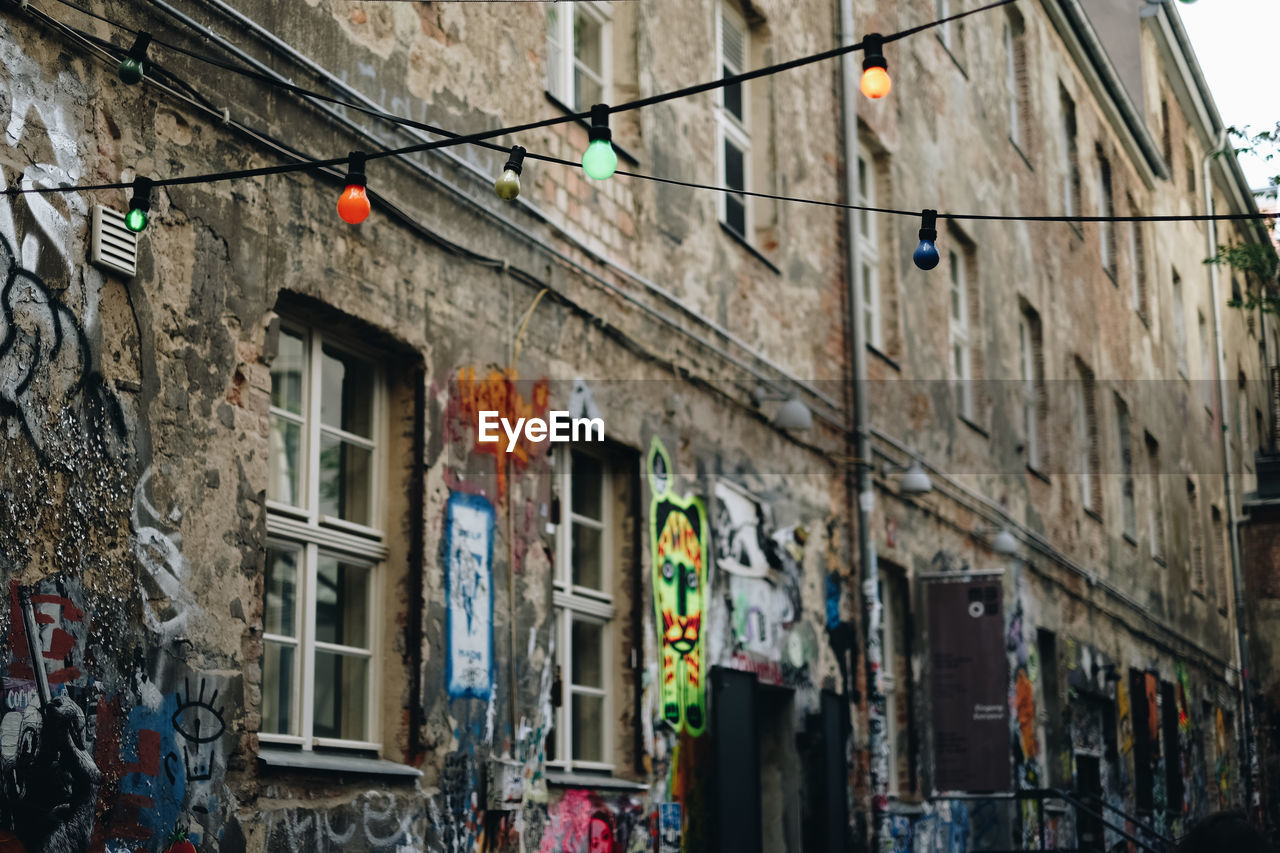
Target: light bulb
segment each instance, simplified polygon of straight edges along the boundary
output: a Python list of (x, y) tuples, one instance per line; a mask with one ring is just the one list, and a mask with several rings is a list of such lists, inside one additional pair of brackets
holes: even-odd
[(129, 209), (125, 216), (125, 224), (127, 229), (134, 233), (139, 233), (146, 229), (149, 219), (148, 213), (150, 208), (152, 186), (153, 182), (150, 178), (138, 177), (133, 184), (133, 194), (129, 203)]
[(341, 219), (350, 224), (361, 224), (371, 213), (371, 205), (367, 195), (365, 168), (366, 155), (362, 152), (354, 151), (348, 154), (348, 172), (345, 188), (337, 203), (337, 209)]
[(118, 65), (117, 72), (120, 79), (125, 83), (129, 85), (135, 85), (140, 82), (144, 77), (145, 70), (143, 64), (137, 60), (130, 57), (125, 57)]
[(125, 224), (127, 229), (134, 233), (140, 233), (147, 227), (148, 221), (148, 216), (146, 212), (140, 209), (129, 209), (125, 217)]
[(499, 198), (507, 201), (511, 201), (518, 197), (521, 189), (519, 177), (522, 171), (522, 164), (526, 151), (524, 147), (517, 145), (512, 147), (508, 160), (501, 175), (495, 183), (495, 191)]
[(608, 125), (608, 105), (596, 104), (591, 109), (591, 125), (589, 129), (589, 144), (581, 159), (584, 171), (589, 178), (599, 181), (607, 180), (615, 173), (617, 166), (617, 156), (611, 142), (611, 131)]
[(890, 93), (892, 86), (892, 82), (887, 70), (881, 67), (875, 66), (865, 69), (861, 79), (860, 87), (863, 94), (870, 99), (881, 99)]
[(936, 246), (937, 234), (936, 226), (937, 210), (927, 209), (922, 212), (922, 226), (919, 233), (920, 242), (913, 255), (913, 261), (918, 268), (928, 271), (937, 267), (940, 261), (940, 254)]
[(864, 69), (860, 85), (861, 90), (865, 96), (871, 99), (879, 99), (888, 95), (892, 87), (892, 81), (887, 71), (887, 62), (883, 54), (883, 36), (874, 33), (866, 36), (863, 41), (865, 56), (863, 65)]
[(145, 73), (146, 51), (152, 37), (149, 33), (139, 32), (127, 56), (122, 59), (117, 67), (117, 72), (120, 79), (128, 85), (135, 85), (143, 80)]

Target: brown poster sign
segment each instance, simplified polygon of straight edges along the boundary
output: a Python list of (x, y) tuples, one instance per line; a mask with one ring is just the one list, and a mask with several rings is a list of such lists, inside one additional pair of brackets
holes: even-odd
[(930, 580), (925, 583), (929, 633), (929, 672), (934, 760), (933, 790), (977, 793), (1010, 791), (1012, 787), (1008, 688), (1009, 678), (1005, 646), (1001, 579), (998, 575), (959, 580)]

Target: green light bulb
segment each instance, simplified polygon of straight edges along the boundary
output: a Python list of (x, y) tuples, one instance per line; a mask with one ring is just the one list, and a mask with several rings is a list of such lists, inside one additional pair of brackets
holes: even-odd
[(518, 197), (520, 190), (519, 174), (513, 169), (508, 168), (502, 173), (500, 177), (495, 183), (495, 191), (499, 198), (509, 201), (513, 200)]
[(142, 81), (145, 71), (143, 63), (138, 60), (131, 57), (127, 57), (122, 59), (118, 66), (118, 75), (123, 82), (129, 85), (135, 85)]
[(145, 210), (134, 208), (129, 210), (125, 217), (125, 224), (127, 229), (135, 233), (140, 233), (147, 227), (148, 221), (148, 216)]
[(582, 158), (582, 166), (587, 176), (593, 180), (602, 181), (611, 177), (616, 171), (618, 159), (611, 143), (608, 139), (596, 139), (590, 143)]

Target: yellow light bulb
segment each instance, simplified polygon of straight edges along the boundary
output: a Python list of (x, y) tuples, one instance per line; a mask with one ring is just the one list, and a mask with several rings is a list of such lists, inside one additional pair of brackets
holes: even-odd
[(886, 69), (882, 67), (873, 66), (866, 69), (862, 75), (860, 87), (864, 95), (871, 99), (880, 99), (888, 95), (892, 87), (892, 81)]

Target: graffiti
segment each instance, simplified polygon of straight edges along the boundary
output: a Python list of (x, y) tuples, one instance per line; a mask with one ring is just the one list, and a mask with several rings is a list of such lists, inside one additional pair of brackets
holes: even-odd
[(924, 814), (917, 816), (894, 814), (889, 818), (889, 832), (892, 848), (895, 853), (965, 853), (969, 849), (970, 821), (969, 809), (963, 801), (942, 800), (934, 804), (926, 804)]
[(546, 825), (540, 839), (539, 853), (636, 853), (653, 850), (653, 844), (646, 817), (639, 801), (624, 796), (610, 802), (594, 792), (578, 789), (569, 789), (560, 801), (549, 806)]
[(143, 570), (139, 582), (143, 603), (143, 615), (147, 627), (165, 639), (176, 638), (185, 628), (195, 602), (186, 585), (191, 567), (182, 552), (180, 530), (165, 530), (178, 524), (182, 517), (181, 509), (175, 505), (168, 513), (161, 513), (153, 504), (149, 494), (155, 469), (148, 467), (140, 477), (135, 489), (131, 515), (133, 553)]
[(85, 612), (60, 591), (30, 594), (33, 620), (37, 636), (28, 638), (20, 603), (20, 589), (17, 581), (10, 581), (10, 649), (13, 656), (5, 683), (6, 703), (9, 708), (19, 708), (39, 703), (35, 688), (36, 678), (29, 649), (37, 649), (49, 686), (53, 687), (83, 680), (78, 661), (72, 651), (84, 648), (87, 627)]
[(186, 699), (179, 693), (177, 697), (177, 707), (171, 718), (172, 727), (179, 737), (187, 742), (183, 746), (184, 763), (187, 781), (208, 781), (212, 776), (212, 758), (202, 753), (207, 744), (218, 741), (226, 729), (221, 710), (217, 705), (218, 690), (213, 690), (209, 698), (205, 699), (206, 682), (202, 677), (199, 681), (199, 694), (193, 699), (189, 681), (186, 685)]
[(453, 698), (467, 696), (487, 700), (490, 696), (493, 673), (492, 644), (492, 555), (494, 528), (494, 509), (483, 496), (454, 492), (448, 500), (444, 544), (446, 563), (447, 634), (449, 639), (449, 652), (446, 665), (446, 678), (449, 696)]
[(1219, 810), (1228, 808), (1231, 801), (1229, 770), (1229, 749), (1224, 712), (1222, 708), (1218, 706), (1215, 710), (1215, 725), (1214, 729), (1217, 760), (1215, 770)]
[[(705, 694), (704, 690), (705, 646), (702, 633), (703, 605), (707, 576), (708, 536), (705, 510), (701, 500), (692, 496), (678, 497), (671, 491), (669, 455), (656, 435), (649, 452), (648, 469), (653, 492), (650, 510), (650, 545), (653, 562), (653, 582), (656, 617), (658, 621), (661, 664), (661, 701), (663, 718), (674, 728), (698, 737), (705, 729)], [(666, 486), (662, 492), (656, 488), (660, 482)]]
[(660, 808), (659, 853), (680, 853), (682, 836), (681, 813), (681, 803), (661, 803)]
[[(1021, 575), (1014, 574), (1013, 602), (1008, 621), (1006, 646), (1010, 672), (1012, 676), (1009, 691), (1011, 737), (1015, 772), (1015, 787), (1020, 790), (1041, 788), (1041, 771), (1038, 755), (1039, 751), (1035, 733), (1035, 700), (1028, 668), (1029, 655), (1026, 637)], [(1030, 801), (1020, 803), (1022, 835), (1020, 842), (1024, 847), (1031, 847), (1038, 837), (1041, 827), (1034, 804)]]
[(721, 481), (716, 483), (714, 490), (716, 502), (715, 525), (716, 534), (715, 541), (716, 566), (726, 572), (745, 577), (764, 578), (771, 567), (763, 546), (766, 522), (763, 504), (731, 484)]
[(422, 818), (412, 796), (401, 797), (390, 792), (371, 790), (362, 793), (350, 802), (318, 809), (282, 809), (266, 811), (263, 815), (266, 831), (266, 850), (305, 850), (315, 853), (361, 850), (385, 850), (404, 851), (425, 849), (418, 825)]
[(515, 369), (491, 370), (485, 378), (477, 378), (475, 368), (459, 369), (457, 380), (457, 395), (451, 403), (451, 420), (463, 422), (464, 437), (476, 453), (493, 455), (494, 459), (497, 498), (500, 502), (507, 493), (507, 462), (522, 468), (546, 445), (529, 441), (523, 433), (509, 453), (504, 452), (506, 445), (501, 442), (487, 443), (479, 441), (479, 421), (482, 410), (496, 412), (498, 418), (514, 423), (521, 418), (544, 417), (548, 410), (550, 394), (549, 381), (545, 378), (534, 381), (528, 400), (523, 396), (518, 387), (518, 375)]

